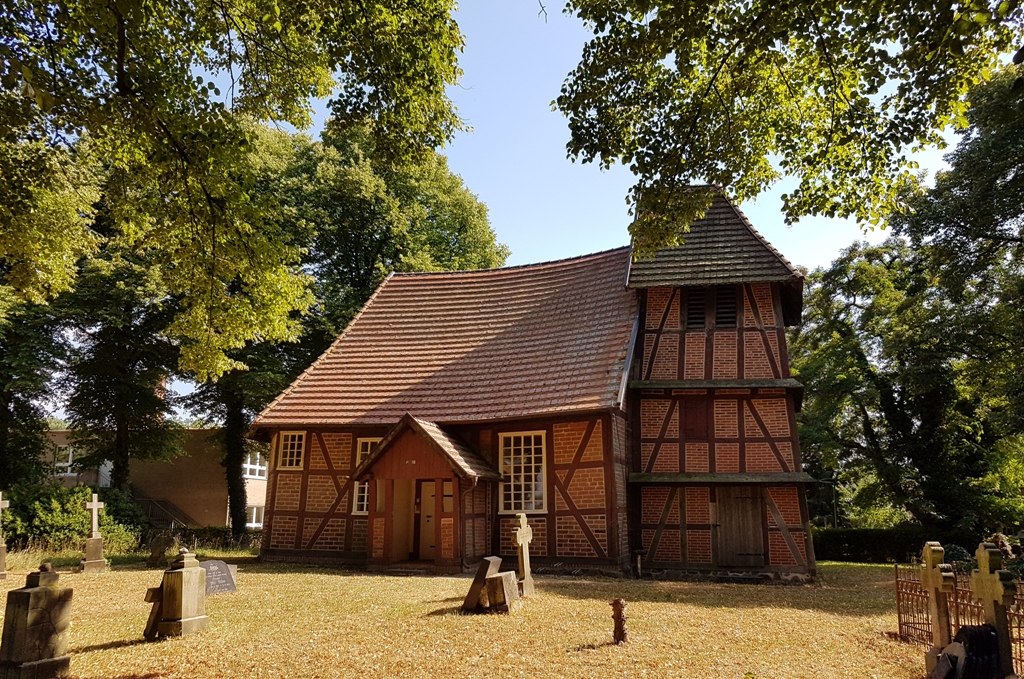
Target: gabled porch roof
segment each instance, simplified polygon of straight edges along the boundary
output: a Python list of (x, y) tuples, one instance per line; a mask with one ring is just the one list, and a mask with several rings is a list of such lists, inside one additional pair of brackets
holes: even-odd
[(464, 479), (497, 481), (501, 479), (500, 475), (490, 464), (457, 438), (447, 433), (434, 423), (417, 418), (407, 413), (374, 448), (369, 455), (353, 472), (353, 478), (359, 481), (405, 432), (410, 431), (422, 437), (444, 458), (459, 477)]

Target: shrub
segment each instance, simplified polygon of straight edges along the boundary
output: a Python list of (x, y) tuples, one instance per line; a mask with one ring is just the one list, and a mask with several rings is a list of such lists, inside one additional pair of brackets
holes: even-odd
[[(812, 532), (816, 559), (876, 563), (905, 563), (919, 561), (923, 544), (930, 540), (939, 540), (947, 550), (955, 546), (972, 545), (972, 537), (952, 533), (942, 534), (919, 525), (906, 524), (889, 528), (839, 528), (817, 529)], [(973, 540), (973, 547), (977, 546), (978, 540)]]
[[(3, 513), (3, 531), (7, 542), (22, 549), (30, 543), (54, 550), (81, 549), (85, 539), (91, 536), (91, 513), (85, 506), (94, 491), (89, 486), (63, 487), (56, 483), (16, 485), (10, 492), (10, 508)], [(104, 548), (107, 553), (123, 553), (136, 550), (145, 521), (128, 493), (101, 488), (98, 493), (105, 506), (99, 517), (100, 532), (104, 539)]]

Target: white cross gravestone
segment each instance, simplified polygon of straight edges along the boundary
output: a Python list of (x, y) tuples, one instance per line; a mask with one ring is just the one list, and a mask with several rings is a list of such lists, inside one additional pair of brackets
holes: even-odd
[(533, 538), (532, 528), (528, 524), (525, 513), (517, 513), (518, 526), (515, 531), (515, 540), (518, 550), (518, 571), (520, 588), (522, 596), (532, 596), (534, 592), (534, 584), (531, 571), (529, 555), (529, 545)]
[(103, 541), (99, 529), (98, 511), (106, 505), (98, 500), (98, 495), (93, 493), (91, 502), (86, 502), (86, 508), (92, 512), (92, 537), (86, 540), (85, 559), (81, 560), (80, 571), (85, 572), (100, 572), (105, 570), (107, 564), (103, 556)]
[(4, 500), (2, 492), (0, 492), (0, 580), (4, 580), (7, 576), (6, 569), (6, 548), (3, 536), (2, 520), (3, 510), (9, 507), (11, 503), (7, 500)]

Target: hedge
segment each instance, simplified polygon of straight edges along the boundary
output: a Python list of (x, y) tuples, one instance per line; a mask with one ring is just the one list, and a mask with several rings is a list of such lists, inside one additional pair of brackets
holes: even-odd
[(958, 545), (973, 554), (980, 539), (969, 535), (949, 533), (945, 535), (918, 525), (902, 525), (890, 528), (838, 528), (814, 529), (812, 534), (816, 559), (870, 563), (907, 563), (919, 560), (924, 543), (931, 540), (938, 540), (945, 546)]

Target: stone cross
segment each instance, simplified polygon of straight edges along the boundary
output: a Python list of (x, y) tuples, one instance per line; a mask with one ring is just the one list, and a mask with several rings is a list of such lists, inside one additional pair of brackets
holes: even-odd
[(532, 596), (534, 592), (534, 584), (531, 571), (529, 555), (529, 545), (533, 538), (533, 532), (524, 513), (517, 514), (518, 526), (515, 531), (515, 540), (518, 550), (518, 571), (520, 588), (523, 596)]
[(99, 529), (98, 512), (105, 507), (104, 503), (98, 501), (98, 495), (95, 493), (92, 494), (92, 501), (86, 503), (86, 508), (92, 512), (92, 537), (97, 538), (101, 537)]
[(983, 605), (985, 622), (993, 626), (997, 634), (1001, 676), (1013, 676), (1012, 650), (1009, 631), (1007, 608), (1012, 605), (1016, 597), (1016, 583), (1012, 573), (1002, 569), (1002, 554), (998, 547), (992, 543), (982, 542), (975, 553), (979, 568), (972, 572), (970, 579), (973, 597)]
[(952, 567), (944, 562), (944, 550), (939, 542), (927, 542), (923, 548), (921, 572), (921, 583), (927, 594), (932, 634), (932, 647), (926, 654), (926, 670), (930, 673), (934, 668), (942, 651), (951, 641), (950, 615), (947, 594), (953, 592), (955, 579)]

